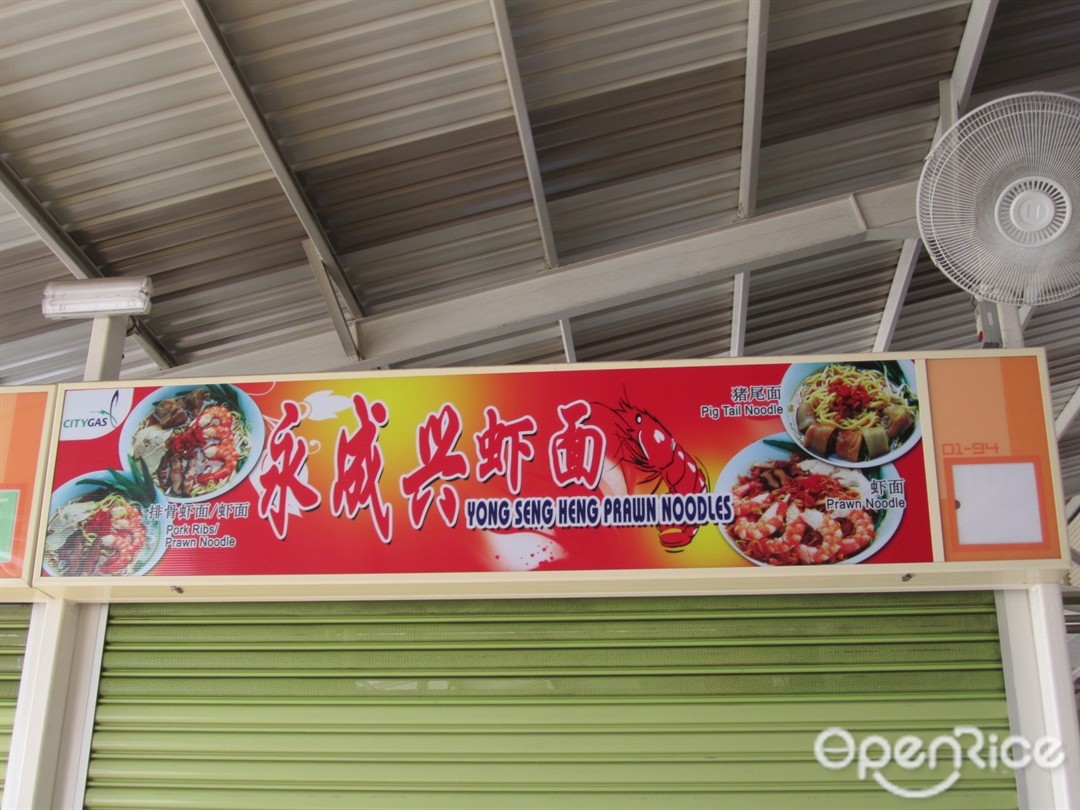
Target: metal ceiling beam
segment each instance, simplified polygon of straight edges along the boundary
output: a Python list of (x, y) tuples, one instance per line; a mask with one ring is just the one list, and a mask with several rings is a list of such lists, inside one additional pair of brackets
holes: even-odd
[(303, 240), (302, 246), (316, 282), (327, 306), (334, 329), (338, 336), (347, 357), (360, 359), (360, 354), (338, 299), (322, 258), (318, 253), (311, 240)]
[(867, 190), (721, 227), (684, 239), (671, 241), (550, 271), (518, 282), (409, 310), (372, 316), (355, 324), (367, 357), (390, 363), (436, 353), (458, 346), (634, 301), (650, 295), (718, 281), (785, 261), (791, 261), (872, 240), (883, 234), (910, 231), (914, 221), (916, 180)]
[[(29, 189), (5, 160), (0, 159), (0, 193), (4, 198), (27, 223), (48, 248), (65, 266), (74, 277), (82, 279), (103, 278), (109, 275), (96, 265)], [(155, 335), (142, 316), (134, 316), (130, 319), (132, 337), (160, 369), (178, 366), (177, 360)]]
[(368, 369), (448, 351), (531, 327), (550, 325), (580, 314), (596, 311), (664, 292), (719, 281), (736, 275), (873, 241), (877, 232), (912, 226), (916, 181), (906, 181), (754, 218), (702, 233), (550, 271), (522, 281), (407, 310), (371, 316), (353, 325), (363, 333), (367, 350), (364, 360), (351, 361), (338, 353), (338, 339), (326, 333), (282, 345), (190, 365), (170, 373), (168, 377), (266, 373), (329, 372)]
[(1060, 441), (1080, 413), (1080, 386), (1074, 392), (1055, 420), (1055, 432), (1056, 438)]
[(958, 110), (963, 114), (969, 101), (977, 72), (998, 5), (998, 0), (973, 0), (957, 54), (950, 80), (952, 95)]
[(965, 113), (978, 68), (997, 8), (998, 0), (973, 0), (949, 80), (942, 80), (940, 91), (942, 112), (934, 138), (935, 142)]
[(567, 318), (559, 319), (559, 325), (565, 353), (566, 359), (568, 363), (573, 363), (577, 362), (576, 349), (574, 342), (570, 320)]
[(884, 352), (889, 350), (912, 277), (920, 255), (921, 244), (919, 240), (911, 239), (904, 242), (902, 247), (875, 340), (873, 348), (873, 352)]
[[(749, 4), (747, 36), (743, 118), (738, 209), (740, 219), (749, 219), (755, 215), (761, 141), (770, 0), (759, 0)], [(734, 277), (730, 344), (729, 355), (735, 357), (743, 355), (748, 314), (749, 276), (743, 272)]]
[(758, 0), (749, 4), (749, 14), (747, 26), (747, 37), (743, 119), (738, 205), (740, 219), (748, 219), (755, 215), (760, 157), (768, 31), (769, 0)]
[(220, 31), (202, 0), (181, 0), (214, 63), (301, 224), (308, 238), (312, 242), (352, 319), (363, 317), (364, 312), (333, 248), (307, 196), (289, 165), (279, 144), (269, 128), (250, 90), (238, 69)]
[(504, 0), (491, 0), (491, 7), (514, 117), (518, 133), (541, 240), (545, 263), (548, 268), (558, 267), (559, 262), (537, 154), (532, 134), (527, 105), (517, 61), (510, 23)]

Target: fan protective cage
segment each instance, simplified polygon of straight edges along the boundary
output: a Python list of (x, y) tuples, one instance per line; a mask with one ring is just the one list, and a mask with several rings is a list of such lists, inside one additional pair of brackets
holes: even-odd
[(1023, 305), (1047, 304), (1080, 294), (1080, 224), (1076, 209), (1080, 199), (1080, 100), (1061, 94), (1037, 92), (1012, 95), (990, 102), (965, 115), (939, 139), (928, 156), (919, 181), (917, 220), (923, 243), (936, 266), (957, 285), (981, 299), (997, 303)]

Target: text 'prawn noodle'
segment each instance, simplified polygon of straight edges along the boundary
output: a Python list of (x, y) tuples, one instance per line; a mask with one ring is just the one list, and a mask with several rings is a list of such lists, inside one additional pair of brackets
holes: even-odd
[[(816, 421), (845, 430), (856, 430), (880, 425), (882, 413), (888, 405), (903, 404), (903, 400), (893, 390), (882, 372), (874, 370), (862, 370), (849, 365), (832, 364), (806, 378), (799, 390), (799, 400), (811, 407)], [(853, 387), (860, 386), (869, 394), (869, 401), (864, 410), (856, 417), (845, 418), (839, 415), (835, 407), (836, 395), (830, 389), (831, 383), (838, 381)]]

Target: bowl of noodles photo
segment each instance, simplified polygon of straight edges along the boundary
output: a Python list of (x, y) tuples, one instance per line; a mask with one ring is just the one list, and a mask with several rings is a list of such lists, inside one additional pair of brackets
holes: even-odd
[(715, 492), (732, 494), (734, 521), (720, 526), (721, 534), (741, 557), (759, 566), (784, 566), (846, 564), (858, 563), (879, 552), (893, 536), (903, 516), (903, 508), (873, 509), (866, 506), (879, 500), (873, 498), (871, 480), (897, 477), (896, 468), (891, 464), (865, 469), (842, 467), (805, 454), (786, 434), (780, 433), (751, 444), (733, 457), (718, 477)]
[(135, 405), (120, 434), (120, 458), (146, 464), (155, 486), (169, 501), (194, 502), (219, 497), (243, 481), (257, 464), (264, 443), (265, 429), (261, 413), (249, 395), (232, 385), (208, 384), (163, 387)]
[(49, 576), (135, 576), (145, 574), (155, 566), (166, 550), (165, 498), (155, 487), (145, 466), (136, 462), (131, 472), (110, 470), (84, 475), (63, 484), (53, 493), (46, 530), (43, 569)]
[(837, 465), (858, 468), (874, 467), (895, 460), (910, 450), (920, 440), (921, 432), (914, 363), (910, 361), (886, 360), (882, 361), (831, 363), (797, 363), (790, 366), (782, 379), (780, 391), (784, 426), (793, 440), (810, 455)]

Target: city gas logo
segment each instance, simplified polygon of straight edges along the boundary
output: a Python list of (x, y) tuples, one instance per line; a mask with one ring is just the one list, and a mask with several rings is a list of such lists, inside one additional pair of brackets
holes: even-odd
[(70, 390), (65, 395), (61, 424), (60, 438), (64, 440), (85, 440), (97, 438), (108, 434), (119, 427), (131, 409), (133, 394), (132, 389), (97, 389), (93, 390)]

